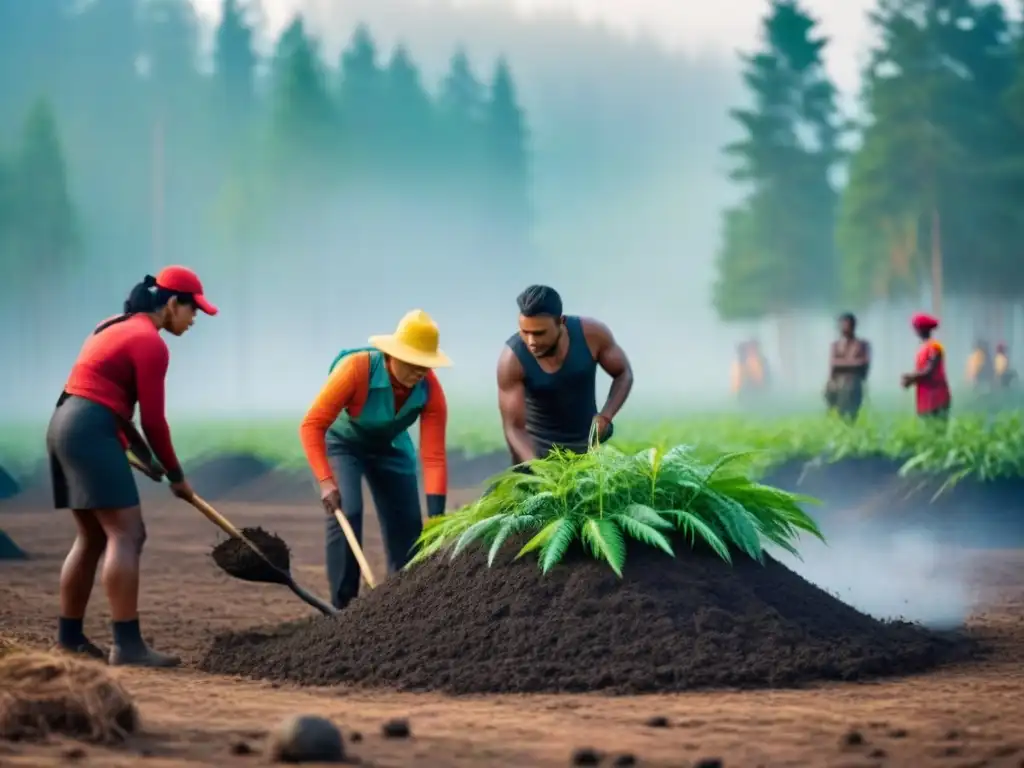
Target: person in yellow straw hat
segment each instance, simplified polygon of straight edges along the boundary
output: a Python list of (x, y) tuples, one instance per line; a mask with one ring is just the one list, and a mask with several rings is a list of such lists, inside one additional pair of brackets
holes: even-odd
[(326, 515), (326, 566), (332, 604), (340, 610), (358, 595), (361, 572), (334, 513), (342, 509), (361, 545), (363, 514), (361, 481), (365, 476), (376, 506), (390, 574), (404, 567), (422, 530), (414, 445), (407, 429), (419, 418), (420, 424), (420, 446), (428, 516), (444, 514), (447, 490), (446, 439), (447, 413), (446, 397), (433, 369), (452, 365), (450, 360), (439, 347), (439, 330), (434, 320), (422, 310), (412, 310), (401, 319), (394, 334), (371, 336), (367, 347), (342, 350), (330, 366), (328, 380), (309, 409), (300, 427), (300, 438), (310, 466), (319, 485), (321, 499)]

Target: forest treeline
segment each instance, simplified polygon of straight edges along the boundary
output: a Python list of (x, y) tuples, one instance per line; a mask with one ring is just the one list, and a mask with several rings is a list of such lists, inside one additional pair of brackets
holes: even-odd
[(723, 320), (779, 319), (799, 310), (861, 309), (916, 298), (941, 314), (944, 297), (982, 304), (992, 326), (1000, 327), (1002, 313), (1024, 298), (1024, 32), (1008, 18), (1006, 6), (998, 0), (879, 0), (869, 15), (878, 41), (863, 73), (859, 115), (842, 115), (822, 58), (829, 44), (812, 15), (796, 0), (773, 0), (763, 21), (760, 48), (743, 57), (743, 74), (750, 101), (731, 113), (743, 136), (724, 149), (732, 163), (732, 177), (746, 192), (742, 202), (724, 213), (713, 302)]
[[(195, 249), (194, 225), (210, 232), (228, 261), (273, 235), (273, 223), (289, 219), (300, 229), (305, 215), (329, 219), (359, 257), (388, 251), (389, 240), (429, 244), (429, 257), (456, 267), (486, 247), (490, 259), (529, 259), (532, 223), (528, 131), (512, 74), (506, 61), (472, 62), (463, 50), (453, 50), (447, 73), (437, 87), (423, 82), (415, 62), (403, 46), (381, 53), (369, 29), (360, 25), (337, 61), (328, 61), (302, 18), (297, 16), (275, 41), (270, 56), (260, 57), (257, 44), (259, 20), (244, 1), (224, 0), (209, 62), (202, 55), (201, 27), (188, 0), (98, 0), (86, 5), (55, 0), (0, 0), (0, 136), (0, 255), (8, 298), (26, 297), (74, 268), (86, 252), (102, 263), (102, 250), (123, 239), (150, 243), (150, 255), (139, 254), (140, 271)], [(62, 136), (70, 130), (88, 150), (69, 158)], [(162, 212), (170, 206), (194, 227), (168, 226)], [(40, 57), (40, 40), (64, 56)], [(122, 147), (147, 148), (128, 159)], [(33, 79), (16, 75), (35, 67)], [(49, 92), (65, 95), (56, 106)]]

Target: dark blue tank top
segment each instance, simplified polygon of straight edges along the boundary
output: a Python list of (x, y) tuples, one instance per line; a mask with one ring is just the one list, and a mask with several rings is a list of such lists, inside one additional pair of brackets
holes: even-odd
[(524, 372), (526, 415), (526, 429), (540, 458), (547, 455), (553, 445), (581, 453), (587, 451), (589, 434), (593, 420), (598, 411), (596, 401), (596, 363), (588, 347), (580, 318), (575, 316), (567, 316), (564, 320), (569, 343), (567, 356), (558, 371), (551, 373), (545, 372), (517, 333), (506, 342), (518, 359)]

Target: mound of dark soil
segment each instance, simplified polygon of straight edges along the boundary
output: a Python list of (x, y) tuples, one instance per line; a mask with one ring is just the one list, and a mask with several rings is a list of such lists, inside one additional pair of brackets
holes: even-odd
[(309, 469), (298, 470), (282, 469), (278, 468), (270, 471), (248, 482), (243, 483), (231, 489), (225, 496), (233, 502), (275, 504), (305, 506), (314, 509), (320, 507), (319, 490)]
[(217, 638), (200, 667), (206, 671), (317, 685), (345, 683), (456, 693), (595, 691), (626, 694), (714, 687), (787, 687), (819, 680), (854, 680), (919, 672), (973, 653), (974, 643), (960, 636), (937, 634), (907, 623), (882, 622), (856, 611), (768, 557), (763, 565), (743, 557), (730, 566), (711, 554), (685, 550), (675, 559), (643, 545), (632, 546), (622, 581), (605, 566), (576, 552), (543, 577), (534, 558), (498, 561), (489, 569), (481, 552), (432, 561), (400, 574), (353, 603), (340, 616), (299, 622), (263, 632), (234, 633)]
[(21, 490), (20, 486), (13, 476), (0, 465), (0, 500), (11, 498), (19, 493)]
[(4, 531), (0, 530), (0, 560), (24, 560), (28, 559), (27, 554), (19, 547), (15, 543)]
[(207, 500), (223, 499), (238, 487), (251, 482), (273, 470), (273, 466), (254, 455), (242, 453), (240, 454), (226, 454), (209, 457), (192, 463), (186, 470), (190, 484)]

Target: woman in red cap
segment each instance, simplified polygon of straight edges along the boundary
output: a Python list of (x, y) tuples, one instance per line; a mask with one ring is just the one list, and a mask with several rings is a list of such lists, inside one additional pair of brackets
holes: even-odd
[(47, 441), (56, 509), (71, 509), (77, 525), (77, 536), (61, 571), (58, 648), (104, 659), (105, 654), (84, 635), (83, 622), (100, 557), (105, 555), (102, 579), (110, 605), (113, 637), (108, 663), (166, 667), (179, 665), (179, 658), (150, 650), (141, 636), (138, 613), (139, 567), (145, 532), (138, 492), (125, 452), (130, 443), (139, 457), (151, 461), (148, 448), (130, 424), (137, 401), (145, 438), (163, 469), (153, 467), (156, 475), (166, 473), (174, 494), (187, 500), (192, 494), (175, 454), (165, 416), (165, 378), (169, 362), (169, 350), (159, 331), (181, 336), (192, 326), (197, 310), (213, 316), (218, 310), (204, 298), (202, 284), (194, 271), (173, 265), (135, 285), (124, 305), (124, 313), (102, 322), (83, 345), (49, 423)]
[(915, 372), (906, 374), (901, 377), (902, 387), (907, 388), (916, 385), (916, 408), (919, 416), (944, 420), (948, 418), (951, 404), (951, 395), (945, 369), (943, 346), (931, 337), (932, 333), (939, 325), (938, 320), (932, 316), (924, 313), (918, 313), (912, 317), (912, 326), (922, 341), (916, 357)]

